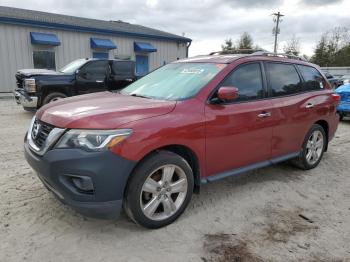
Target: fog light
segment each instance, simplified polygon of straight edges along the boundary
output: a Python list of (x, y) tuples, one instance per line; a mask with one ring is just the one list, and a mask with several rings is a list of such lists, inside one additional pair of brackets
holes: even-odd
[(90, 177), (85, 177), (87, 176), (81, 177), (73, 176), (72, 175), (71, 180), (73, 184), (78, 190), (83, 192), (84, 193), (92, 194), (94, 191), (93, 183)]

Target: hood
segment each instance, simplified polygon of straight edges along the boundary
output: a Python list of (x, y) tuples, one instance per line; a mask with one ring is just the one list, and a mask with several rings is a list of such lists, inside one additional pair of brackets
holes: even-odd
[(37, 112), (36, 116), (42, 121), (61, 128), (104, 129), (113, 129), (118, 128), (130, 122), (153, 117), (166, 114), (172, 111), (176, 105), (176, 101), (164, 101), (123, 95), (110, 92), (102, 92), (68, 98), (66, 98), (46, 105)]
[(56, 75), (60, 74), (60, 73), (53, 70), (41, 69), (21, 69), (17, 71), (17, 74), (19, 74), (23, 75), (27, 77), (41, 75)]

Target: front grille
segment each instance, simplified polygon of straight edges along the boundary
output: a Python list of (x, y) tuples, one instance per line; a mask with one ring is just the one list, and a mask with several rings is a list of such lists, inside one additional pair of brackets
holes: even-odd
[(54, 127), (53, 125), (48, 124), (36, 119), (33, 125), (32, 131), (31, 135), (34, 142), (39, 148), (41, 148), (50, 133)]
[(16, 77), (16, 81), (17, 87), (22, 89), (24, 86), (23, 87), (24, 80), (23, 76), (19, 73), (17, 73), (15, 77)]

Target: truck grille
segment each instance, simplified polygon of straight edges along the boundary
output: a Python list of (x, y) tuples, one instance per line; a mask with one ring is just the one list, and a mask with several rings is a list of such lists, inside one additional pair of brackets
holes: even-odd
[(24, 79), (22, 75), (19, 73), (18, 73), (14, 76), (16, 77), (16, 81), (17, 87), (22, 89), (23, 87), (23, 83)]
[(43, 122), (36, 119), (33, 125), (33, 127), (31, 133), (32, 138), (35, 144), (40, 148), (41, 148), (50, 133), (54, 127), (54, 126), (51, 125)]

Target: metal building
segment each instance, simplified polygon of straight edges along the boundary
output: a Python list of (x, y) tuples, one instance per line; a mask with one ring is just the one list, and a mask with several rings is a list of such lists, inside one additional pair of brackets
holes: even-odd
[(88, 57), (103, 58), (107, 57), (112, 58), (132, 59), (136, 61), (136, 74), (141, 76), (165, 64), (175, 60), (187, 57), (189, 47), (191, 39), (162, 31), (121, 21), (105, 21), (22, 9), (0, 6), (0, 92), (12, 92), (16, 86), (15, 79), (15, 74), (18, 69), (29, 68), (39, 68), (58, 69), (75, 59)]

